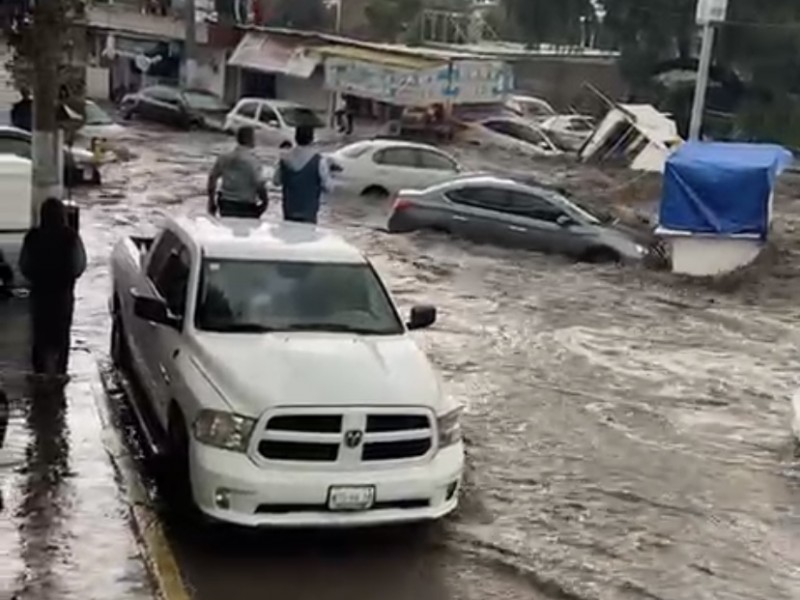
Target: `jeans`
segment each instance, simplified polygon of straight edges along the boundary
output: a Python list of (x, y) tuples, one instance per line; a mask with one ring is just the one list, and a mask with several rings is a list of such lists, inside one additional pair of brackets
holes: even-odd
[(74, 305), (74, 293), (72, 289), (65, 290), (33, 290), (31, 296), (31, 311), (33, 335), (32, 354), (32, 366), (35, 373), (40, 374), (54, 374), (63, 375), (67, 374), (70, 345), (70, 334), (72, 322)]
[(260, 219), (267, 207), (265, 203), (249, 203), (219, 199), (217, 201), (217, 212), (220, 217), (241, 218), (247, 218)]

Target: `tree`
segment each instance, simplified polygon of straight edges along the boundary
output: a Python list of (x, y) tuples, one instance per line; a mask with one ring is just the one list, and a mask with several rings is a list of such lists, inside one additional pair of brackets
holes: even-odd
[(5, 1), (0, 14), (4, 35), (13, 52), (10, 68), (17, 87), (30, 85), (33, 92), (34, 109), (33, 128), (33, 221), (37, 222), (40, 204), (49, 196), (61, 197), (63, 191), (61, 162), (62, 158), (62, 146), (58, 118), (61, 92), (69, 90), (72, 86), (70, 62), (74, 38), (72, 24), (83, 15), (83, 0), (18, 0), (14, 2)]
[[(730, 0), (727, 23), (720, 25), (714, 57), (717, 66), (740, 73), (748, 90), (744, 104), (738, 107), (737, 123), (745, 136), (758, 139), (785, 140), (800, 146), (800, 74), (795, 66), (800, 63), (800, 3), (795, 0)], [(683, 89), (678, 93), (666, 94), (654, 84), (652, 76), (656, 66), (672, 59), (690, 64), (698, 54), (698, 28), (695, 22), (696, 0), (603, 0), (606, 16), (606, 24), (621, 53), (622, 72), (638, 95), (659, 103), (662, 107), (675, 113), (680, 124), (687, 122), (693, 89)]]
[(423, 0), (370, 0), (365, 9), (365, 13), (368, 20), (374, 36), (382, 40), (393, 42), (409, 31), (412, 27), (423, 7)]
[(327, 23), (328, 13), (323, 0), (279, 0), (275, 5), (267, 19), (270, 25), (300, 29), (314, 30), (324, 28)]
[(582, 19), (594, 20), (595, 11), (590, 0), (504, 0), (509, 19), (514, 24), (520, 38), (530, 43), (545, 43), (575, 45), (579, 43), (582, 35)]

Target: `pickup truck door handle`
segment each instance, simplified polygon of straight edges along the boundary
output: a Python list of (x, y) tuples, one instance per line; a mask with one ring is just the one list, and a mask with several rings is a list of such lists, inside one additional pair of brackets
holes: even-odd
[(515, 232), (524, 233), (528, 231), (528, 229), (524, 227), (511, 225), (508, 228), (508, 229)]
[(161, 364), (159, 364), (159, 369), (164, 381), (168, 387), (171, 383), (171, 380), (169, 376), (169, 374), (166, 368)]
[(464, 222), (468, 222), (469, 220), (468, 218), (461, 216), (455, 215), (451, 218), (455, 221)]

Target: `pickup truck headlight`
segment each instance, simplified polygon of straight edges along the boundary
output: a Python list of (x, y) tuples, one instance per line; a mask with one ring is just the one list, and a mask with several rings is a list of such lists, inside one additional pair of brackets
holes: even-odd
[(193, 429), (196, 440), (201, 443), (218, 448), (241, 452), (246, 452), (249, 441), (256, 422), (255, 420), (230, 413), (208, 410), (203, 410), (195, 421)]
[(462, 437), (460, 422), (460, 417), (462, 410), (460, 407), (452, 411), (438, 417), (437, 421), (439, 437), (439, 448), (441, 449), (455, 444), (461, 441)]

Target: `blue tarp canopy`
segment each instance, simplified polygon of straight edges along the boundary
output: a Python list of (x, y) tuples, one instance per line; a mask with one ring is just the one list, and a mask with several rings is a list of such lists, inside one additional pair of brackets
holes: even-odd
[(689, 233), (726, 235), (749, 234), (765, 238), (769, 228), (771, 195), (778, 175), (791, 164), (793, 157), (789, 151), (779, 146), (762, 144), (711, 143), (687, 142), (671, 155), (666, 164), (660, 213), (660, 226), (664, 229)]

